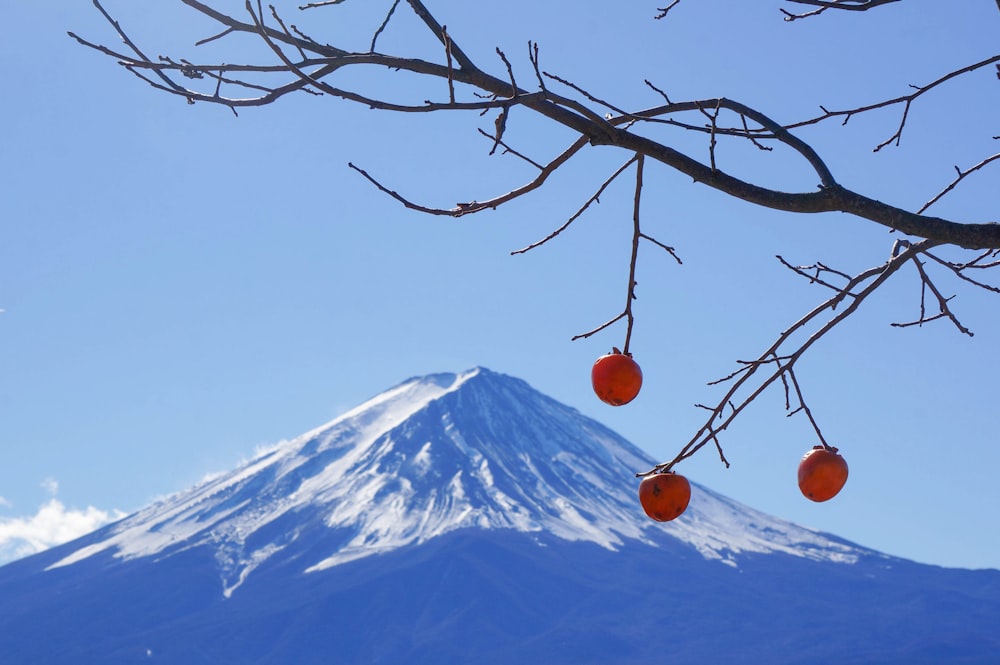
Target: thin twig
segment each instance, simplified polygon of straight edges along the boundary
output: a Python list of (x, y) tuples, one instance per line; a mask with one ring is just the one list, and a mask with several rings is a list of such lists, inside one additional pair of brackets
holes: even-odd
[(713, 172), (718, 170), (716, 162), (715, 151), (717, 143), (716, 135), (717, 129), (717, 122), (722, 101), (720, 98), (716, 103), (713, 114), (702, 108), (698, 110), (710, 120), (709, 146), (710, 166)]
[(627, 112), (612, 104), (591, 94), (579, 86), (563, 78), (548, 72), (543, 72), (544, 76), (564, 85), (570, 88), (584, 96), (590, 101), (603, 106), (613, 111), (621, 116), (627, 116), (632, 115)]
[(540, 69), (539, 54), (539, 47), (537, 42), (528, 41), (529, 60), (532, 65), (541, 91), (545, 92), (546, 88), (544, 79)]
[(674, 247), (669, 246), (650, 236), (645, 233), (639, 233), (640, 237), (658, 246), (670, 254), (678, 264), (682, 265), (683, 262), (676, 252)]
[(587, 201), (562, 225), (545, 237), (525, 247), (511, 252), (512, 255), (521, 254), (525, 253), (546, 243), (558, 236), (565, 230), (591, 206), (595, 202), (599, 203), (599, 198), (610, 184), (633, 163), (639, 158), (637, 156), (633, 156), (609, 177)]
[(442, 26), (441, 31), (445, 49), (448, 74), (447, 80), (448, 84), (449, 98), (449, 103), (454, 104), (456, 100), (455, 96), (454, 75), (454, 70), (452, 57), (451, 40), (448, 35), (446, 26)]
[[(580, 138), (543, 168), (536, 178), (522, 186), (499, 196), (483, 201), (475, 201), (459, 203), (455, 208), (449, 209), (435, 208), (418, 204), (406, 198), (382, 184), (362, 169), (350, 163), (348, 166), (360, 173), (381, 191), (388, 194), (408, 208), (438, 216), (459, 217), (489, 209), (494, 209), (504, 204), (528, 193), (542, 186), (550, 175), (571, 158), (587, 144), (586, 138)], [(511, 254), (522, 253), (518, 251)]]
[[(904, 323), (893, 323), (892, 326), (901, 328), (913, 326), (922, 326), (922, 324), (942, 318), (948, 318), (959, 331), (972, 338), (975, 334), (962, 324), (950, 309), (949, 302), (953, 297), (948, 298), (944, 297), (927, 273), (921, 261), (915, 255), (912, 260), (921, 278), (922, 290), (920, 309), (920, 317), (915, 321)], [(925, 313), (924, 294), (928, 289), (935, 297), (938, 303), (939, 309), (937, 314), (927, 318)]]
[(972, 173), (979, 170), (988, 164), (1000, 158), (1000, 152), (983, 160), (979, 163), (963, 171), (957, 166), (954, 167), (958, 176), (946, 187), (921, 207), (916, 214), (921, 214), (940, 199), (951, 191), (965, 178)]
[(426, 214), (448, 216), (458, 216), (454, 210), (445, 210), (432, 208), (420, 205), (408, 200), (397, 192), (388, 188), (383, 185), (363, 169), (350, 162), (349, 161), (348, 166), (359, 173), (364, 177), (378, 189), (401, 203), (406, 207)]
[(318, 2), (309, 3), (305, 5), (300, 5), (298, 9), (302, 10), (339, 4), (346, 0), (322, 0)]
[(658, 14), (654, 16), (654, 19), (659, 20), (665, 18), (669, 11), (679, 4), (680, 0), (674, 0), (667, 7), (661, 8), (657, 8)]
[(820, 442), (826, 450), (832, 448), (827, 442), (821, 431), (817, 422), (812, 414), (811, 410), (805, 402), (802, 391), (793, 368), (789, 367), (786, 372), (796, 394), (799, 403), (799, 407), (793, 411), (789, 412), (787, 416), (791, 416), (800, 411), (804, 413), (812, 426)]
[(821, 106), (823, 114), (806, 120), (785, 125), (785, 129), (794, 129), (809, 125), (815, 124), (834, 117), (843, 117), (845, 124), (852, 116), (878, 109), (898, 104), (905, 104), (903, 119), (895, 134), (878, 147), (880, 147), (887, 144), (901, 135), (906, 116), (910, 105), (915, 99), (941, 85), (961, 75), (975, 71), (991, 64), (1000, 62), (1000, 55), (995, 55), (975, 63), (952, 71), (923, 86), (912, 86), (915, 90), (912, 94), (897, 97), (880, 102), (846, 110), (831, 111)]
[(886, 4), (899, 1), (900, 0), (834, 0), (830, 1), (816, 0), (786, 0), (789, 2), (817, 6), (818, 9), (798, 14), (790, 12), (782, 8), (780, 10), (785, 16), (785, 21), (792, 21), (818, 15), (829, 9), (837, 9), (859, 11), (865, 11)]
[(609, 327), (626, 316), (626, 312), (622, 312), (613, 318), (593, 329), (585, 333), (579, 334), (572, 337), (571, 341), (588, 338), (601, 331)]
[[(391, 18), (396, 10), (401, 0), (394, 0), (394, 1), (383, 21), (374, 34), (371, 42), (369, 52), (374, 53), (376, 49), (376, 43), (378, 38), (387, 27)], [(338, 2), (343, 0), (337, 0)]]
[(644, 157), (640, 154), (636, 154), (636, 178), (633, 203), (633, 230), (629, 268), (628, 285), (625, 309), (625, 313), (627, 321), (626, 335), (622, 352), (628, 356), (634, 323), (633, 303), (636, 298), (635, 290), (637, 285), (636, 278), (638, 251), (640, 240), (642, 235), (640, 221), (640, 204), (643, 185), (643, 177)]
[[(950, 269), (959, 278), (975, 286), (983, 289), (987, 291), (1000, 294), (1000, 287), (987, 284), (971, 278), (965, 274), (965, 270), (970, 269), (985, 269), (1000, 266), (1000, 262), (995, 261), (987, 264), (975, 264), (971, 262), (964, 264), (957, 264), (943, 260), (929, 252), (925, 252), (925, 256)], [(994, 252), (986, 252), (983, 256), (990, 256)]]
[[(546, 167), (542, 165), (509, 146), (503, 141), (479, 128), (476, 129), (480, 134), (501, 147), (504, 148), (504, 153), (509, 153), (519, 158), (535, 167), (541, 171), (544, 171)], [(495, 147), (490, 153), (491, 155), (495, 152)]]
[[(845, 273), (830, 268), (821, 263), (817, 263), (810, 266), (796, 266), (791, 264), (780, 255), (776, 255), (776, 257), (782, 265), (797, 274), (806, 278), (809, 282), (821, 285), (837, 292), (843, 291), (843, 287), (837, 286), (826, 281), (820, 277), (821, 274), (830, 273), (849, 281), (851, 277)], [(854, 297), (855, 294), (848, 292), (847, 295)], [(809, 270), (814, 271), (812, 275), (808, 273)]]
[(273, 18), (277, 21), (283, 31), (288, 37), (298, 51), (303, 60), (307, 59), (306, 53), (301, 44), (292, 34), (278, 13), (274, 5), (270, 5)]

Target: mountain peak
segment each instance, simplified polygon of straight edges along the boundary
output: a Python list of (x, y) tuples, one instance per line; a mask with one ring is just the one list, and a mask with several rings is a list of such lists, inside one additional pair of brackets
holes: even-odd
[(168, 555), (196, 547), (212, 547), (221, 570), (225, 594), (230, 595), (260, 565), (275, 557), (294, 557), (303, 572), (314, 572), (373, 555), (421, 543), (460, 529), (514, 530), (534, 535), (542, 545), (546, 538), (591, 542), (611, 551), (632, 540), (651, 546), (679, 540), (705, 557), (733, 564), (742, 552), (778, 552), (822, 560), (853, 561), (866, 552), (858, 547), (757, 512), (697, 485), (687, 514), (666, 526), (646, 519), (637, 503), (634, 471), (652, 466), (649, 456), (604, 426), (531, 388), (523, 381), (478, 366), (465, 372), (413, 377), (302, 436), (278, 444), (238, 468), (157, 503), (76, 543), (52, 568), (67, 566), (103, 552), (124, 559)]

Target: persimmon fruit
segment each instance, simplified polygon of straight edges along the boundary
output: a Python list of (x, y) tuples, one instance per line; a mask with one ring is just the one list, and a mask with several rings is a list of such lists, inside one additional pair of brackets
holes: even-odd
[(632, 401), (640, 391), (643, 377), (640, 367), (633, 359), (630, 354), (623, 354), (615, 347), (612, 353), (602, 356), (596, 360), (592, 368), (591, 376), (594, 392), (603, 402), (615, 406), (623, 405)]
[(661, 522), (666, 522), (677, 518), (685, 511), (689, 503), (691, 494), (690, 482), (683, 476), (672, 472), (653, 474), (645, 477), (640, 483), (638, 492), (640, 503), (645, 513), (654, 520)]
[(838, 448), (828, 448), (818, 444), (804, 455), (798, 466), (798, 482), (800, 490), (805, 497), (816, 502), (821, 502), (829, 500), (838, 494), (845, 484), (848, 476), (848, 466), (845, 460), (838, 452)]

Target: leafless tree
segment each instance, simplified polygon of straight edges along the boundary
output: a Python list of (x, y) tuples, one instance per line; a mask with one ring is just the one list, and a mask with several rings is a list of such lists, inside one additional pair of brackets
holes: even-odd
[[(509, 56), (498, 48), (490, 68), (473, 60), (461, 46), (461, 36), (451, 34), (420, 0), (386, 0), (385, 18), (372, 34), (368, 51), (355, 51), (326, 43), (286, 19), (288, 11), (248, 0), (240, 13), (227, 13), (198, 0), (178, 0), (219, 28), (195, 45), (249, 35), (265, 46), (263, 62), (209, 63), (164, 56), (150, 58), (98, 0), (92, 0), (124, 45), (113, 49), (70, 33), (80, 44), (99, 51), (154, 88), (187, 100), (228, 106), (235, 113), (242, 107), (267, 106), (295, 93), (323, 95), (377, 109), (407, 113), (465, 111), (490, 117), (489, 130), (479, 130), (497, 152), (511, 155), (531, 166), (536, 175), (518, 188), (484, 199), (472, 199), (448, 209), (428, 206), (403, 195), (353, 163), (348, 164), (376, 188), (408, 208), (426, 214), (459, 217), (497, 208), (541, 188), (550, 176), (591, 145), (619, 147), (627, 157), (582, 206), (548, 236), (513, 253), (524, 253), (555, 239), (595, 202), (612, 182), (630, 171), (634, 178), (632, 242), (624, 309), (605, 323), (574, 338), (589, 337), (625, 320), (624, 353), (628, 353), (634, 321), (635, 275), (639, 245), (646, 241), (681, 262), (674, 249), (643, 230), (639, 214), (646, 161), (654, 160), (720, 192), (756, 205), (794, 213), (843, 212), (884, 226), (896, 233), (885, 262), (853, 275), (819, 263), (803, 267), (777, 257), (791, 271), (827, 291), (828, 297), (782, 332), (767, 349), (713, 384), (727, 386), (715, 405), (697, 405), (708, 412), (706, 420), (674, 458), (638, 475), (666, 471), (711, 443), (728, 466), (719, 435), (767, 388), (780, 381), (788, 414), (804, 413), (822, 445), (829, 447), (807, 404), (795, 372), (797, 362), (813, 345), (852, 314), (905, 265), (914, 267), (920, 290), (919, 311), (914, 320), (893, 325), (918, 326), (939, 319), (947, 320), (962, 334), (973, 335), (956, 316), (937, 282), (944, 276), (998, 294), (1000, 289), (979, 276), (1000, 264), (1000, 224), (993, 222), (961, 222), (930, 215), (927, 211), (966, 179), (1000, 159), (1000, 153), (985, 156), (978, 164), (956, 169), (953, 179), (916, 211), (898, 208), (842, 186), (819, 153), (796, 133), (798, 129), (822, 123), (841, 122), (878, 109), (897, 108), (900, 118), (894, 132), (874, 149), (899, 144), (912, 106), (956, 78), (986, 72), (1000, 77), (1000, 54), (945, 73), (903, 95), (854, 108), (833, 110), (822, 107), (820, 114), (783, 125), (764, 112), (728, 98), (674, 100), (652, 81), (644, 81), (658, 105), (631, 111), (595, 95), (577, 83), (543, 69), (537, 43), (528, 43), (527, 57), (534, 75), (530, 84), (517, 81)], [(779, 147), (799, 155), (801, 168), (811, 171), (820, 182), (814, 191), (785, 192), (733, 176), (717, 158), (716, 146), (722, 141), (743, 141), (767, 152)], [(426, 98), (418, 102), (395, 101), (336, 83), (342, 71), (374, 66), (413, 73), (426, 80)], [(571, 130), (576, 138), (560, 152), (543, 160), (528, 157), (529, 147), (509, 145), (506, 132), (513, 110), (534, 114)], [(439, 56), (433, 60), (379, 52), (379, 39), (386, 27), (404, 11), (412, 12), (440, 45)], [(785, 0), (784, 21), (799, 21), (835, 11), (866, 12), (901, 0)], [(671, 145), (669, 131), (702, 134), (707, 145), (707, 163)], [(340, 4), (346, 0), (317, 0), (296, 9), (314, 11)], [(674, 0), (653, 17), (664, 20), (682, 1)]]

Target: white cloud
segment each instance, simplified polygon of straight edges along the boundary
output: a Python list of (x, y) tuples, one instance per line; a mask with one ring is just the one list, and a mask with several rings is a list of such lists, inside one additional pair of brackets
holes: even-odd
[(2, 496), (0, 496), (0, 507), (10, 507), (12, 506), (11, 502)]
[(58, 495), (59, 484), (57, 480), (51, 477), (47, 477), (41, 482), (41, 486), (49, 495), (54, 496)]
[(116, 510), (109, 512), (90, 506), (83, 510), (67, 508), (57, 499), (53, 497), (47, 503), (43, 504), (35, 515), (15, 518), (0, 518), (0, 565), (28, 555), (34, 554), (84, 535), (112, 521), (122, 518), (126, 514)]

